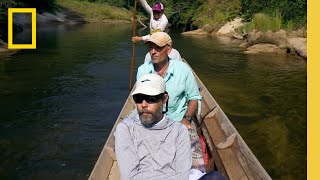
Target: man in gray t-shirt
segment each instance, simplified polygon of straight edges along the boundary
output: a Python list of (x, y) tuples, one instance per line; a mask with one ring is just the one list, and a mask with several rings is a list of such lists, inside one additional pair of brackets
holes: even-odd
[(136, 89), (132, 92), (133, 98), (137, 107), (137, 113), (132, 113), (121, 122), (117, 126), (115, 134), (115, 148), (120, 174), (121, 180), (129, 180), (134, 179), (141, 180), (145, 179), (162, 180), (188, 180), (192, 161), (191, 152), (191, 144), (189, 134), (187, 128), (182, 124), (169, 119), (163, 112), (169, 98), (166, 92), (164, 79), (158, 75), (154, 74), (146, 74), (139, 79), (136, 84)]

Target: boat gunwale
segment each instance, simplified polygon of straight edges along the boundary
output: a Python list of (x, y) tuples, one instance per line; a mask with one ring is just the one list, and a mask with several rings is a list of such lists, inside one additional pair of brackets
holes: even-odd
[[(200, 79), (187, 62), (183, 59), (190, 67), (194, 75), (198, 85), (201, 89), (202, 94), (205, 93), (207, 97), (202, 99), (202, 101), (208, 104), (215, 105), (216, 107), (214, 115), (220, 115), (217, 119), (220, 127), (227, 137), (235, 133), (237, 136), (237, 141), (233, 145), (232, 150), (235, 155), (241, 166), (248, 164), (250, 166), (246, 168), (242, 167), (245, 172), (245, 174), (248, 178), (246, 179), (254, 179), (258, 178), (254, 175), (258, 175), (259, 179), (265, 179), (269, 180), (271, 178), (253, 153), (243, 139), (224, 112)], [(98, 173), (99, 166), (103, 160), (104, 153), (109, 153), (110, 156), (114, 156), (112, 163), (116, 161), (114, 152), (114, 132), (118, 123), (122, 121), (124, 117), (126, 117), (135, 106), (132, 99), (130, 91), (130, 93), (116, 121), (103, 148), (95, 165), (90, 175), (89, 180), (98, 179), (95, 173)], [(110, 169), (104, 172), (107, 176), (110, 173), (112, 165), (111, 165)], [(223, 162), (221, 162), (224, 169), (224, 172), (228, 172)], [(225, 174), (230, 179), (234, 179), (229, 174)], [(201, 120), (203, 120), (205, 125), (206, 123), (205, 118)], [(124, 114), (128, 109), (129, 107), (130, 111)], [(207, 131), (211, 131), (210, 130), (205, 127)], [(211, 103), (207, 102), (212, 101)]]
[[(237, 155), (239, 163), (253, 164), (249, 170), (250, 171), (256, 170), (256, 172), (250, 172), (251, 175), (256, 174), (258, 174), (261, 179), (271, 179), (270, 175), (267, 172), (253, 153), (239, 133), (234, 126), (230, 120), (226, 115), (220, 106), (216, 101), (211, 94), (197, 75), (191, 67), (186, 61), (184, 58), (184, 62), (188, 64), (192, 71), (196, 79), (198, 85), (201, 89), (201, 91), (205, 91), (202, 93), (206, 93), (208, 97), (203, 99), (205, 102), (209, 99), (213, 101), (213, 103), (216, 107), (215, 108), (216, 114), (220, 113), (220, 118), (218, 118), (221, 129), (226, 133), (226, 136), (231, 136), (232, 134), (236, 134), (237, 136), (236, 146), (233, 150), (233, 152), (235, 148), (242, 154), (234, 153)], [(239, 156), (245, 157), (247, 158), (243, 158), (239, 159)], [(223, 124), (227, 126), (222, 126)], [(248, 169), (246, 171), (248, 174)], [(202, 119), (203, 121), (206, 119)], [(222, 121), (221, 119), (223, 119), (223, 123)], [(251, 176), (249, 175), (247, 174), (247, 176)]]
[[(133, 104), (131, 97), (131, 92), (132, 92), (131, 90), (122, 109), (119, 114), (111, 131), (107, 139), (106, 143), (105, 143), (92, 171), (88, 179), (91, 180), (100, 179), (99, 176), (99, 169), (103, 161), (103, 159), (102, 159), (105, 155), (105, 153), (107, 153), (111, 156), (112, 156), (112, 162), (113, 164), (116, 159), (114, 150), (114, 143), (112, 147), (112, 142), (114, 142), (114, 134), (117, 124), (121, 122), (128, 114), (127, 112), (125, 115), (125, 113), (129, 107), (130, 103)], [(112, 164), (110, 168), (111, 169), (106, 169), (107, 174), (109, 174), (111, 170), (112, 166)], [(114, 153), (114, 155), (110, 155), (110, 154)]]

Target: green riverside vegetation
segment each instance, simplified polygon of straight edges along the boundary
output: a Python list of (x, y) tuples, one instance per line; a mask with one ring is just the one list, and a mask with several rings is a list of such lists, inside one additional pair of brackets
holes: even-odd
[[(307, 0), (182, 0), (159, 0), (165, 5), (165, 12), (171, 24), (171, 27), (185, 31), (202, 27), (207, 24), (211, 26), (220, 26), (226, 22), (238, 17), (242, 17), (245, 21), (249, 22), (246, 26), (239, 30), (248, 32), (254, 29), (265, 31), (270, 30), (275, 31), (281, 28), (286, 29), (290, 31), (306, 25), (307, 13)], [(87, 21), (102, 21), (106, 19), (126, 20), (130, 20), (132, 16), (134, 0), (36, 0), (2, 0), (0, 3), (0, 26), (6, 27), (7, 23), (7, 8), (12, 7), (36, 7), (38, 12), (49, 11), (54, 12), (55, 9), (62, 7), (69, 9)], [(138, 12), (148, 16), (138, 2)], [(151, 6), (156, 0), (146, 0)]]
[[(259, 31), (265, 32), (269, 30), (274, 31), (276, 31), (282, 28), (286, 28), (283, 26), (281, 14), (277, 12), (272, 16), (266, 15), (268, 14), (260, 13), (254, 14), (254, 15), (250, 22), (245, 25), (244, 27), (241, 27), (236, 31), (241, 32), (245, 32), (247, 33), (255, 29)], [(292, 30), (292, 27), (291, 28)]]
[[(177, 0), (166, 0), (170, 10), (169, 15), (175, 15), (169, 17), (169, 21), (176, 27), (180, 29), (190, 30), (193, 27), (201, 27), (206, 24), (213, 25), (220, 25), (237, 17), (241, 17), (246, 21), (251, 23), (245, 27), (249, 30), (253, 28), (264, 30), (276, 30), (280, 28), (286, 29), (290, 31), (306, 25), (307, 11), (307, 0), (222, 0), (186, 0), (181, 2)], [(260, 21), (268, 21), (262, 23)]]
[(53, 10), (55, 7), (55, 0), (14, 0), (1, 0), (0, 5), (0, 23), (5, 24), (3, 23), (7, 23), (7, 14), (8, 8), (19, 8), (23, 7), (28, 8), (37, 8), (37, 10), (38, 12), (49, 11), (49, 12)]
[[(6, 35), (7, 35), (8, 17), (8, 8), (37, 8), (37, 12), (42, 12), (46, 11), (51, 12), (55, 9), (56, 5), (55, 4), (55, 0), (7, 0), (1, 0), (0, 3), (0, 38), (4, 40), (5, 41), (7, 40)], [(22, 29), (19, 27), (14, 24), (14, 31), (18, 31)]]
[(122, 20), (130, 20), (132, 17), (133, 12), (126, 9), (123, 7), (119, 7), (111, 6), (106, 2), (97, 2), (95, 3), (87, 1), (67, 0), (56, 0), (56, 1), (58, 5), (63, 7), (78, 14), (82, 17), (87, 21), (92, 22), (92, 21), (97, 22), (102, 21), (107, 19)]
[[(37, 8), (37, 12), (40, 13), (45, 12), (43, 11), (54, 13), (62, 7), (63, 8), (67, 9), (78, 17), (83, 19), (89, 22), (101, 22), (106, 21), (110, 19), (115, 20), (124, 20), (129, 21), (132, 17), (132, 10), (129, 10), (131, 4), (127, 4), (127, 1), (113, 0), (109, 3), (105, 1), (98, 1), (94, 2), (92, 1), (66, 0), (12, 0), (0, 0), (0, 38), (6, 41), (7, 37), (8, 15), (8, 8)], [(20, 27), (19, 27), (14, 24), (14, 31), (19, 31)]]

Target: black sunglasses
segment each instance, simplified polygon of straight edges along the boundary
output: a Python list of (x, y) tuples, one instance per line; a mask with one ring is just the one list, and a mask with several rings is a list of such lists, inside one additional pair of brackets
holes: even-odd
[(163, 93), (155, 96), (152, 96), (140, 94), (133, 95), (133, 100), (134, 98), (135, 103), (139, 104), (143, 102), (144, 99), (148, 104), (158, 103), (157, 102), (162, 98), (163, 98), (164, 93), (163, 95)]

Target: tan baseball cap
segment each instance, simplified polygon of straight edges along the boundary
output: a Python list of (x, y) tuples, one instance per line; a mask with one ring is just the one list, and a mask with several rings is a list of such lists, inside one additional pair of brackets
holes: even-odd
[(167, 33), (163, 32), (155, 32), (155, 34), (154, 32), (146, 42), (147, 43), (152, 42), (154, 43), (160, 47), (162, 47), (168, 44), (169, 46), (172, 42), (171, 38)]

